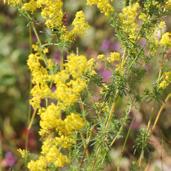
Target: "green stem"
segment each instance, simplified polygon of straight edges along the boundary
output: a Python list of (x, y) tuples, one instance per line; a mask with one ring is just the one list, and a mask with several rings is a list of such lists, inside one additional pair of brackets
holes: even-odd
[(122, 149), (122, 154), (124, 152), (127, 141), (131, 131), (131, 127), (133, 122), (135, 121), (133, 119), (130, 125), (125, 139)]
[[(0, 133), (0, 161), (2, 161), (3, 157), (3, 151), (2, 144), (1, 135), (1, 131)], [(2, 167), (0, 163), (0, 171), (2, 170)]]
[[(104, 133), (106, 131), (110, 122), (112, 118), (112, 115), (115, 109), (117, 99), (117, 95), (116, 95), (112, 104), (111, 109), (108, 116), (107, 117), (106, 124), (105, 122), (105, 127), (104, 130), (105, 128)], [(98, 154), (100, 151), (101, 146), (99, 143), (97, 149), (95, 152), (95, 156), (93, 164), (93, 166), (92, 170), (96, 169), (95, 168), (98, 156)]]
[[(121, 133), (124, 127), (124, 123), (123, 123), (116, 135), (113, 139), (110, 145), (110, 148), (112, 146), (118, 137), (120, 133)], [(127, 119), (128, 114), (130, 113), (131, 107), (133, 105), (131, 105), (128, 112), (127, 112), (125, 116)]]
[(35, 116), (37, 112), (37, 109), (35, 109), (33, 113), (30, 121), (28, 126), (28, 130), (30, 130), (32, 126)]
[(141, 166), (143, 157), (144, 157), (144, 150), (142, 150), (138, 161), (139, 168)]
[(169, 96), (166, 97), (164, 104), (163, 102), (162, 105), (159, 110), (157, 114), (156, 118), (152, 127), (152, 133), (155, 128), (157, 124), (161, 114), (163, 110), (164, 109), (167, 102), (171, 96), (171, 93), (167, 95)]
[(42, 46), (42, 44), (37, 31), (33, 22), (31, 22), (31, 25), (37, 40), (39, 45)]

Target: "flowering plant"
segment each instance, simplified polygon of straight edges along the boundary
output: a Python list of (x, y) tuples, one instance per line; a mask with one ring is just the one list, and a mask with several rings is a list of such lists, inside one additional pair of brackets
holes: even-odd
[[(39, 133), (42, 144), (40, 152), (37, 156), (27, 150), (27, 145), (25, 150), (18, 150), (21, 154), (25, 162), (27, 168), (32, 171), (52, 171), (60, 169), (69, 170), (103, 170), (105, 165), (111, 162), (111, 150), (118, 147), (117, 142), (122, 142), (122, 149), (120, 155), (123, 156), (126, 148), (129, 136), (134, 133), (133, 127), (134, 119), (130, 116), (133, 109), (138, 108), (144, 103), (151, 102), (161, 104), (158, 114), (154, 116), (155, 110), (152, 110), (147, 122), (143, 128), (140, 128), (139, 132), (135, 139), (135, 145), (132, 146), (134, 150), (135, 154), (132, 162), (129, 166), (130, 170), (144, 170), (148, 167), (147, 162), (144, 158), (149, 147), (151, 137), (152, 137), (161, 114), (165, 106), (171, 95), (168, 91), (169, 84), (171, 83), (171, 72), (168, 61), (169, 55), (168, 51), (171, 46), (171, 33), (166, 32), (166, 25), (163, 18), (167, 16), (171, 8), (171, 0), (145, 0), (141, 1), (131, 0), (127, 0), (123, 2), (119, 11), (115, 10), (115, 2), (112, 0), (87, 0), (87, 6), (96, 6), (103, 15), (107, 18), (109, 26), (114, 30), (114, 35), (121, 44), (121, 49), (117, 51), (101, 54), (87, 58), (86, 55), (79, 54), (78, 49), (76, 53), (71, 52), (72, 46), (76, 41), (79, 41), (78, 37), (82, 37), (90, 27), (87, 21), (83, 10), (76, 12), (74, 19), (70, 22), (65, 22), (65, 2), (61, 0), (7, 0), (6, 3), (17, 8), (19, 12), (27, 20), (30, 31), (34, 34), (36, 41), (31, 46), (31, 52), (28, 57), (27, 64), (31, 74), (31, 79), (32, 87), (30, 91), (30, 98), (29, 102), (32, 107), (32, 116), (29, 121), (28, 130), (32, 127), (36, 114), (38, 114), (40, 119), (39, 123), (40, 127)], [(154, 61), (157, 68), (152, 85), (146, 85), (145, 80), (148, 75), (147, 65), (152, 65)], [(111, 76), (108, 81), (104, 81), (98, 70), (98, 65), (103, 65), (111, 72)], [(61, 51), (61, 57), (59, 63), (51, 58), (51, 51), (56, 48)], [(48, 31), (48, 38), (40, 35), (40, 26), (44, 31)], [(119, 170), (122, 166), (120, 165), (121, 159), (114, 167)]]

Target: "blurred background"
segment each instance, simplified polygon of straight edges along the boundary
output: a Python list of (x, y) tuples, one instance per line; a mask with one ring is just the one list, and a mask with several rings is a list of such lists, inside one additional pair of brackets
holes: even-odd
[[(23, 169), (23, 164), (17, 151), (18, 148), (24, 148), (26, 141), (26, 135), (29, 134), (28, 147), (30, 151), (35, 152), (39, 150), (39, 138), (37, 134), (38, 128), (38, 118), (32, 129), (28, 133), (27, 129), (27, 125), (30, 109), (28, 102), (30, 85), (30, 76), (27, 67), (27, 57), (30, 51), (29, 36), (29, 28), (27, 23), (23, 16), (20, 16), (15, 9), (5, 6), (1, 0), (0, 3), (0, 171), (11, 170), (19, 171)], [(84, 1), (74, 0), (68, 0), (65, 7), (67, 12), (67, 17), (68, 23), (74, 16), (76, 11), (82, 9), (85, 11), (87, 18), (91, 26), (85, 36), (80, 39), (78, 39), (70, 51), (76, 52), (77, 47), (79, 49), (79, 53), (85, 53), (90, 57), (95, 57), (100, 53), (104, 53), (106, 54), (111, 51), (117, 51), (122, 52), (122, 48), (114, 35), (114, 30), (108, 25), (105, 17), (99, 13), (99, 11), (94, 7), (85, 7)], [(167, 109), (163, 113), (160, 119), (159, 126), (159, 131), (153, 140), (160, 153), (163, 153), (163, 156), (157, 155), (159, 153), (155, 153), (150, 168), (156, 171), (161, 170), (161, 159), (162, 161), (162, 167), (163, 171), (171, 171), (171, 103), (168, 103)], [(142, 104), (139, 111), (135, 109), (132, 112), (136, 119), (132, 129), (137, 129), (146, 122), (149, 114), (150, 108), (147, 104)], [(98, 69), (99, 72), (102, 76), (104, 81), (108, 81), (111, 76), (111, 71), (106, 69), (103, 65), (99, 64)], [(144, 84), (151, 84), (151, 79), (155, 74), (155, 69), (157, 68), (152, 69), (153, 64), (147, 67), (149, 74)], [(51, 55), (57, 62), (60, 58), (60, 49), (53, 49)], [(113, 157), (114, 162), (117, 162), (120, 152), (116, 150), (111, 152)], [(123, 170), (127, 168), (129, 161), (127, 157), (122, 159)], [(166, 20), (168, 31), (171, 31), (171, 17), (167, 17)], [(44, 38), (48, 37), (48, 31), (42, 29), (40, 35)], [(119, 10), (123, 3), (123, 1), (118, 1), (115, 5), (117, 10)], [(110, 166), (105, 169), (109, 171), (115, 170)], [(156, 106), (156, 112), (159, 107)], [(157, 104), (153, 104), (154, 108)]]

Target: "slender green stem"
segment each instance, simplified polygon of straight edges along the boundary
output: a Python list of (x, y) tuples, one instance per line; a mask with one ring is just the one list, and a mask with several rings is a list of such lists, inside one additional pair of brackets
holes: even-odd
[(64, 66), (64, 50), (62, 48), (61, 52), (60, 65), (60, 69), (63, 70)]
[[(111, 109), (108, 116), (107, 117), (107, 121), (106, 119), (104, 130), (105, 128), (104, 133), (105, 131), (106, 130), (107, 130), (109, 124), (112, 118), (112, 116), (116, 106), (117, 96), (118, 95), (116, 95), (112, 104)], [(100, 147), (102, 146), (98, 145), (97, 150), (95, 152), (95, 156), (93, 164), (93, 168), (92, 169), (94, 170), (96, 165), (98, 154), (100, 151)]]
[[(32, 28), (29, 24), (29, 39), (30, 53), (32, 52)], [(31, 119), (31, 107), (28, 101), (28, 113), (27, 122), (28, 126)], [(28, 148), (28, 144), (29, 134), (29, 130), (27, 130), (26, 136), (25, 147), (26, 151)], [(32, 87), (32, 83), (30, 80), (29, 87), (29, 93)]]
[[(154, 118), (154, 113), (153, 112), (154, 108), (153, 106), (151, 113), (150, 118), (147, 125), (147, 131), (151, 132), (150, 131), (150, 127), (152, 122), (153, 116)], [(158, 74), (157, 82), (158, 84), (161, 78), (162, 70), (161, 67)]]
[[(110, 147), (113, 145), (116, 140), (123, 129), (124, 127), (124, 123), (120, 128), (116, 135), (113, 139), (110, 145)], [(130, 105), (129, 111), (125, 114), (128, 115), (130, 113), (131, 107)]]
[[(3, 156), (3, 152), (2, 154), (3, 150), (2, 152), (3, 148), (2, 145), (1, 132), (0, 133), (0, 161), (2, 161)], [(0, 171), (2, 170), (2, 165), (0, 163)]]
[(116, 103), (115, 100), (112, 104), (111, 109), (107, 118), (106, 124), (105, 125), (106, 130), (111, 120), (114, 110), (115, 110)]
[(154, 108), (152, 108), (151, 114), (149, 120), (147, 124), (147, 131), (150, 131), (150, 128), (154, 114), (153, 112)]
[(30, 130), (32, 126), (35, 116), (37, 112), (37, 109), (35, 109), (33, 113), (30, 121), (28, 126), (28, 130)]
[(167, 95), (169, 96), (166, 97), (164, 104), (163, 102), (157, 114), (156, 118), (152, 127), (152, 132), (154, 130), (156, 126), (162, 112), (165, 107), (165, 106), (167, 102), (171, 96), (171, 93)]
[(37, 31), (33, 22), (31, 22), (31, 25), (37, 40), (40, 46), (42, 45), (42, 44)]
[(144, 157), (144, 150), (142, 150), (138, 161), (139, 168), (141, 166), (143, 157)]
[(133, 119), (129, 127), (125, 140), (123, 145), (121, 153), (122, 152), (123, 153), (125, 149), (126, 144), (130, 134), (131, 130), (132, 123), (135, 121)]

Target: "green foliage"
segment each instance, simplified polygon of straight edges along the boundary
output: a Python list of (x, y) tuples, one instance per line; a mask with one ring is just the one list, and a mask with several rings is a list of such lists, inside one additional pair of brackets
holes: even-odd
[(139, 132), (136, 139), (135, 146), (135, 152), (138, 151), (142, 152), (143, 151), (147, 150), (147, 149), (149, 142), (150, 135), (149, 131), (145, 128), (141, 128), (139, 131)]
[(132, 161), (130, 169), (130, 171), (140, 171), (143, 170), (139, 167), (137, 162), (133, 161)]

